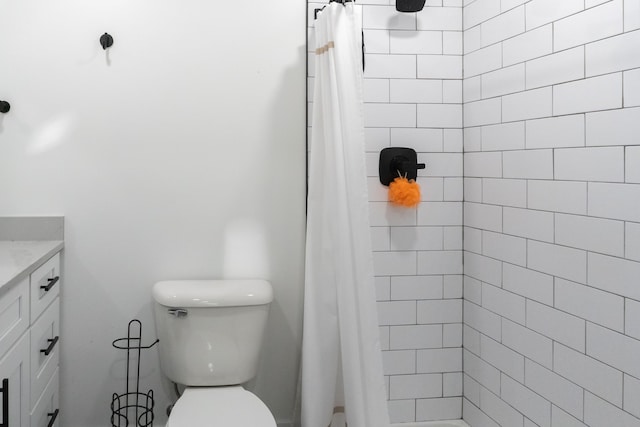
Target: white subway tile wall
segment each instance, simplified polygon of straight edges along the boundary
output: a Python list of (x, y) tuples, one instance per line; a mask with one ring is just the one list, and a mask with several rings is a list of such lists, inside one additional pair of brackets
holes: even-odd
[[(640, 427), (640, 107), (640, 0), (428, 0), (424, 11), (411, 14), (396, 13), (393, 0), (361, 0), (366, 47), (365, 96), (366, 144), (381, 342), (392, 423), (407, 423), (463, 417), (473, 427), (608, 427), (619, 425)], [(378, 151), (387, 146), (413, 147), (428, 167), (418, 175), (424, 195), (417, 211), (390, 206), (376, 178)], [(322, 3), (309, 3), (310, 17)], [(311, 54), (309, 76), (313, 82), (313, 58)]]
[(640, 2), (636, 0), (502, 0), (500, 11), (481, 0), (468, 0), (463, 7), (464, 37), (464, 116), (464, 361), (463, 417), (472, 427), (489, 426), (589, 427), (640, 426), (640, 149)]
[[(463, 55), (462, 0), (428, 0), (425, 9), (418, 13), (397, 13), (393, 0), (357, 0), (363, 11), (363, 26), (366, 52), (364, 80), (365, 130), (371, 228), (384, 372), (387, 379), (390, 417), (393, 423), (426, 421), (461, 418), (463, 382), (462, 366), (463, 272), (463, 108), (462, 61)], [(422, 201), (417, 209), (398, 208), (387, 202), (388, 189), (380, 184), (377, 176), (379, 151), (388, 146), (410, 147), (418, 151), (418, 159), (428, 167), (420, 172), (417, 180), (421, 187)], [(312, 34), (314, 9), (324, 6), (324, 2), (309, 2), (309, 27)], [(493, 27), (485, 30), (499, 38), (500, 29)], [(524, 148), (524, 124), (519, 131), (522, 137), (519, 149)], [(309, 75), (312, 82), (314, 63), (309, 61)], [(499, 99), (496, 122), (500, 122)], [(309, 52), (311, 60), (313, 47), (310, 39)], [(519, 67), (524, 77), (524, 66)]]

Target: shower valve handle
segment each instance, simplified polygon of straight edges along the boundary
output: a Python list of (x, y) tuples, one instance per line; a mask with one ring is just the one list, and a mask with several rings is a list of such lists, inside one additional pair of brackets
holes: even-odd
[(401, 168), (404, 170), (423, 169), (427, 168), (426, 167), (424, 163), (414, 163), (409, 161), (405, 161), (401, 163)]
[(419, 169), (425, 169), (426, 167), (424, 163), (419, 163), (410, 161), (410, 160), (403, 156), (397, 156), (392, 160), (391, 167), (402, 173), (407, 172), (413, 172)]

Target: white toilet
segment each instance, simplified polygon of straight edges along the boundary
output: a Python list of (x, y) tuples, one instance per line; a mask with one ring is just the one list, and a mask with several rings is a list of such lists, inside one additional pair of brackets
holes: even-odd
[(262, 280), (183, 280), (157, 282), (153, 288), (161, 370), (173, 382), (187, 387), (172, 409), (167, 427), (276, 427), (276, 422), (266, 405), (254, 394), (240, 386), (255, 376), (270, 303), (273, 298), (273, 291), (269, 282)]

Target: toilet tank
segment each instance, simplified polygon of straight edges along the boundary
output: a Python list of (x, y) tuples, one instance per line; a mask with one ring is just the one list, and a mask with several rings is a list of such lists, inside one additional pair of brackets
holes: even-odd
[(270, 283), (264, 280), (179, 280), (158, 282), (153, 286), (154, 307), (161, 369), (168, 378), (177, 383), (189, 386), (216, 386), (242, 384), (255, 376), (270, 304), (273, 299), (273, 291)]

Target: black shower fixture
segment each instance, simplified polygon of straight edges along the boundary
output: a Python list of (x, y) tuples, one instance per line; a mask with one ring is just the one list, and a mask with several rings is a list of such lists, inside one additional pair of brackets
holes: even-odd
[(379, 158), (379, 175), (381, 184), (388, 186), (395, 178), (404, 177), (410, 180), (415, 180), (417, 177), (417, 171), (426, 167), (424, 163), (418, 163), (416, 151), (412, 148), (398, 147), (388, 147), (381, 150)]
[(10, 106), (9, 102), (5, 101), (0, 101), (0, 113), (5, 113), (9, 112), (10, 108)]
[(424, 7), (426, 0), (396, 0), (396, 10), (400, 12), (417, 12), (421, 11)]

